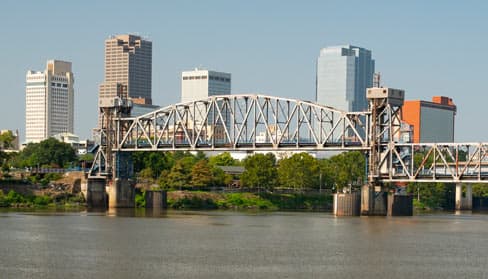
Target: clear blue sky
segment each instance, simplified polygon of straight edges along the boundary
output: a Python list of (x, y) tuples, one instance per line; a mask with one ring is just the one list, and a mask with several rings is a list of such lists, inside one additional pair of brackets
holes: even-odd
[(25, 77), (27, 70), (43, 70), (48, 59), (72, 61), (75, 78), (75, 132), (83, 138), (91, 137), (91, 128), (96, 125), (98, 85), (103, 81), (104, 40), (112, 34), (137, 33), (153, 41), (153, 77), (152, 92), (154, 104), (165, 105), (178, 102), (180, 93), (179, 72), (198, 66), (232, 73), (232, 93), (258, 92), (271, 95), (313, 100), (315, 89), (315, 64), (320, 48), (331, 45), (352, 44), (371, 49), (376, 62), (376, 70), (382, 72), (383, 85), (405, 89), (408, 99), (429, 99), (436, 94), (450, 96), (458, 106), (456, 122), (456, 141), (488, 141), (488, 130), (485, 123), (488, 116), (488, 92), (486, 84), (488, 77), (488, 57), (486, 49), (488, 42), (488, 1), (257, 1), (119, 1), (6, 1), (0, 4), (0, 129), (19, 129), (24, 139)]

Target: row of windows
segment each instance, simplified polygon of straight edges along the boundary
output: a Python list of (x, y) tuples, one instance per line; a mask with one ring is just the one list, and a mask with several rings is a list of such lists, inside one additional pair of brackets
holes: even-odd
[[(207, 79), (207, 76), (190, 76), (188, 77), (183, 77), (183, 80), (194, 80), (203, 79)], [(209, 79), (212, 80), (219, 81), (230, 82), (230, 78), (219, 77), (209, 76)]]
[(67, 79), (67, 78), (63, 76), (52, 76), (52, 80), (59, 81), (65, 81), (66, 83)]
[(66, 88), (68, 87), (67, 84), (56, 83), (52, 82), (51, 85), (51, 86), (55, 87), (59, 87)]
[(219, 77), (215, 77), (211, 76), (208, 78), (211, 80), (222, 81), (226, 82), (230, 82), (230, 78)]
[(207, 76), (190, 76), (188, 77), (183, 77), (183, 80), (187, 80), (202, 79), (207, 79)]
[(28, 81), (27, 84), (27, 86), (44, 86), (45, 84), (45, 82), (43, 81), (32, 82)]

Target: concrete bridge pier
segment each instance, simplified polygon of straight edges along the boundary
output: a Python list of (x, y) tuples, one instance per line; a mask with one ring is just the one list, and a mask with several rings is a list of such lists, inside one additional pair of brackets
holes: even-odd
[(387, 216), (413, 216), (413, 196), (411, 195), (402, 194), (388, 193), (388, 203)]
[(361, 191), (361, 215), (366, 216), (387, 216), (387, 193), (382, 186), (363, 185)]
[(333, 212), (335, 216), (360, 216), (361, 202), (361, 192), (352, 192), (350, 193), (338, 193), (334, 194)]
[(88, 178), (85, 185), (81, 185), (82, 191), (85, 197), (88, 208), (107, 208), (106, 182), (106, 178)]
[(145, 193), (145, 208), (162, 209), (167, 209), (167, 191), (163, 190), (147, 190)]
[(463, 191), (462, 193), (463, 188), (463, 184), (459, 183), (456, 184), (455, 197), (455, 209), (458, 210), (472, 210), (472, 185), (470, 184), (465, 184), (466, 188), (465, 196), (463, 198)]
[(111, 208), (135, 208), (135, 192), (134, 183), (131, 179), (123, 178), (117, 178), (109, 182), (108, 188), (109, 202), (108, 206)]

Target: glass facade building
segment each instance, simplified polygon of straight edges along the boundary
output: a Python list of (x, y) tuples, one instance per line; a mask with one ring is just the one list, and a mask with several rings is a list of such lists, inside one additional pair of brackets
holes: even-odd
[(372, 58), (371, 51), (360, 47), (348, 45), (344, 46), (334, 46), (321, 49), (317, 62), (316, 91), (316, 102), (320, 104), (328, 106), (345, 111), (362, 111), (367, 110), (368, 105), (366, 97), (366, 89), (372, 86), (375, 67), (375, 62)]

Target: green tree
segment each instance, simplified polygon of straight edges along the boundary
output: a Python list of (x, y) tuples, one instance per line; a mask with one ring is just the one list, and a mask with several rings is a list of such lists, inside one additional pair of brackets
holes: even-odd
[(194, 157), (195, 157), (196, 161), (204, 160), (208, 159), (207, 158), (204, 152), (200, 151), (198, 151)]
[(316, 159), (307, 153), (306, 152), (295, 154), (290, 157), (280, 160), (278, 164), (278, 176), (280, 184), (282, 187), (298, 189), (312, 188), (318, 186), (319, 170), (319, 165), (317, 159)]
[(336, 183), (335, 178), (336, 175), (335, 170), (335, 165), (328, 159), (320, 159), (322, 160), (318, 160), (320, 170), (319, 171), (319, 183), (321, 183), (320, 188), (330, 189), (332, 190), (333, 186), (334, 188)]
[(208, 162), (205, 160), (199, 160), (193, 167), (191, 171), (191, 184), (194, 186), (199, 187), (203, 187), (210, 186), (212, 181), (212, 171), (210, 167), (208, 166)]
[(361, 152), (355, 151), (350, 152), (344, 152), (330, 158), (329, 160), (331, 165), (327, 167), (329, 167), (329, 171), (332, 171), (334, 179), (334, 184), (336, 184), (338, 190), (349, 185), (354, 186), (359, 186), (364, 183), (365, 173), (365, 160), (364, 156)]
[(94, 158), (94, 154), (90, 153), (85, 153), (87, 154), (84, 154), (79, 157), (79, 161), (92, 162), (93, 162)]
[(23, 167), (28, 166), (32, 167), (37, 166), (62, 167), (66, 167), (70, 163), (77, 162), (77, 156), (75, 150), (69, 144), (61, 142), (54, 138), (50, 138), (38, 143), (29, 143), (19, 155), (19, 165)]
[(196, 160), (194, 156), (186, 156), (179, 159), (171, 169), (165, 182), (168, 187), (175, 188), (179, 188), (189, 186), (191, 182), (191, 171)]
[(224, 152), (220, 154), (209, 158), (209, 164), (212, 168), (213, 178), (213, 184), (216, 186), (226, 186), (231, 184), (235, 177), (233, 175), (227, 174), (218, 166), (237, 166), (240, 162), (232, 157), (229, 152)]
[[(133, 156), (134, 172), (138, 173), (146, 169), (151, 169), (151, 178), (156, 179), (161, 175), (162, 171), (167, 170), (169, 171), (174, 165), (175, 161), (172, 153), (168, 152), (153, 152), (150, 151), (146, 152), (135, 152), (131, 155)], [(146, 170), (145, 174), (149, 173)]]
[(452, 191), (453, 185), (444, 183), (409, 183), (407, 187), (407, 191), (412, 194), (420, 203), (428, 207), (433, 208), (439, 208), (448, 207), (447, 202), (448, 201), (447, 197), (450, 191)]
[(146, 168), (142, 170), (137, 174), (137, 176), (138, 178), (143, 179), (153, 180), (154, 179), (154, 175), (152, 169), (150, 168)]
[(224, 152), (220, 154), (219, 155), (213, 156), (209, 158), (209, 164), (212, 166), (233, 166), (238, 165), (238, 161), (233, 158), (232, 157), (229, 152)]
[(472, 184), (472, 193), (474, 197), (488, 197), (488, 185), (481, 183), (474, 183), (476, 184)]
[(6, 131), (8, 132), (0, 133), (0, 150), (7, 149), (9, 149), (13, 147), (13, 143), (15, 139), (15, 135), (10, 131)]
[(234, 178), (232, 175), (228, 174), (225, 173), (221, 168), (217, 167), (213, 166), (215, 167), (212, 167), (212, 177), (213, 179), (212, 184), (215, 186), (219, 186), (223, 187), (231, 184)]
[(255, 154), (246, 158), (243, 163), (244, 163), (245, 170), (241, 177), (241, 181), (244, 186), (253, 188), (264, 189), (272, 189), (276, 185), (277, 175), (276, 163), (276, 159), (274, 155), (270, 153), (266, 154)]
[(171, 185), (169, 183), (169, 175), (170, 171), (168, 170), (163, 170), (157, 180), (158, 185), (163, 189), (167, 189), (171, 188)]

